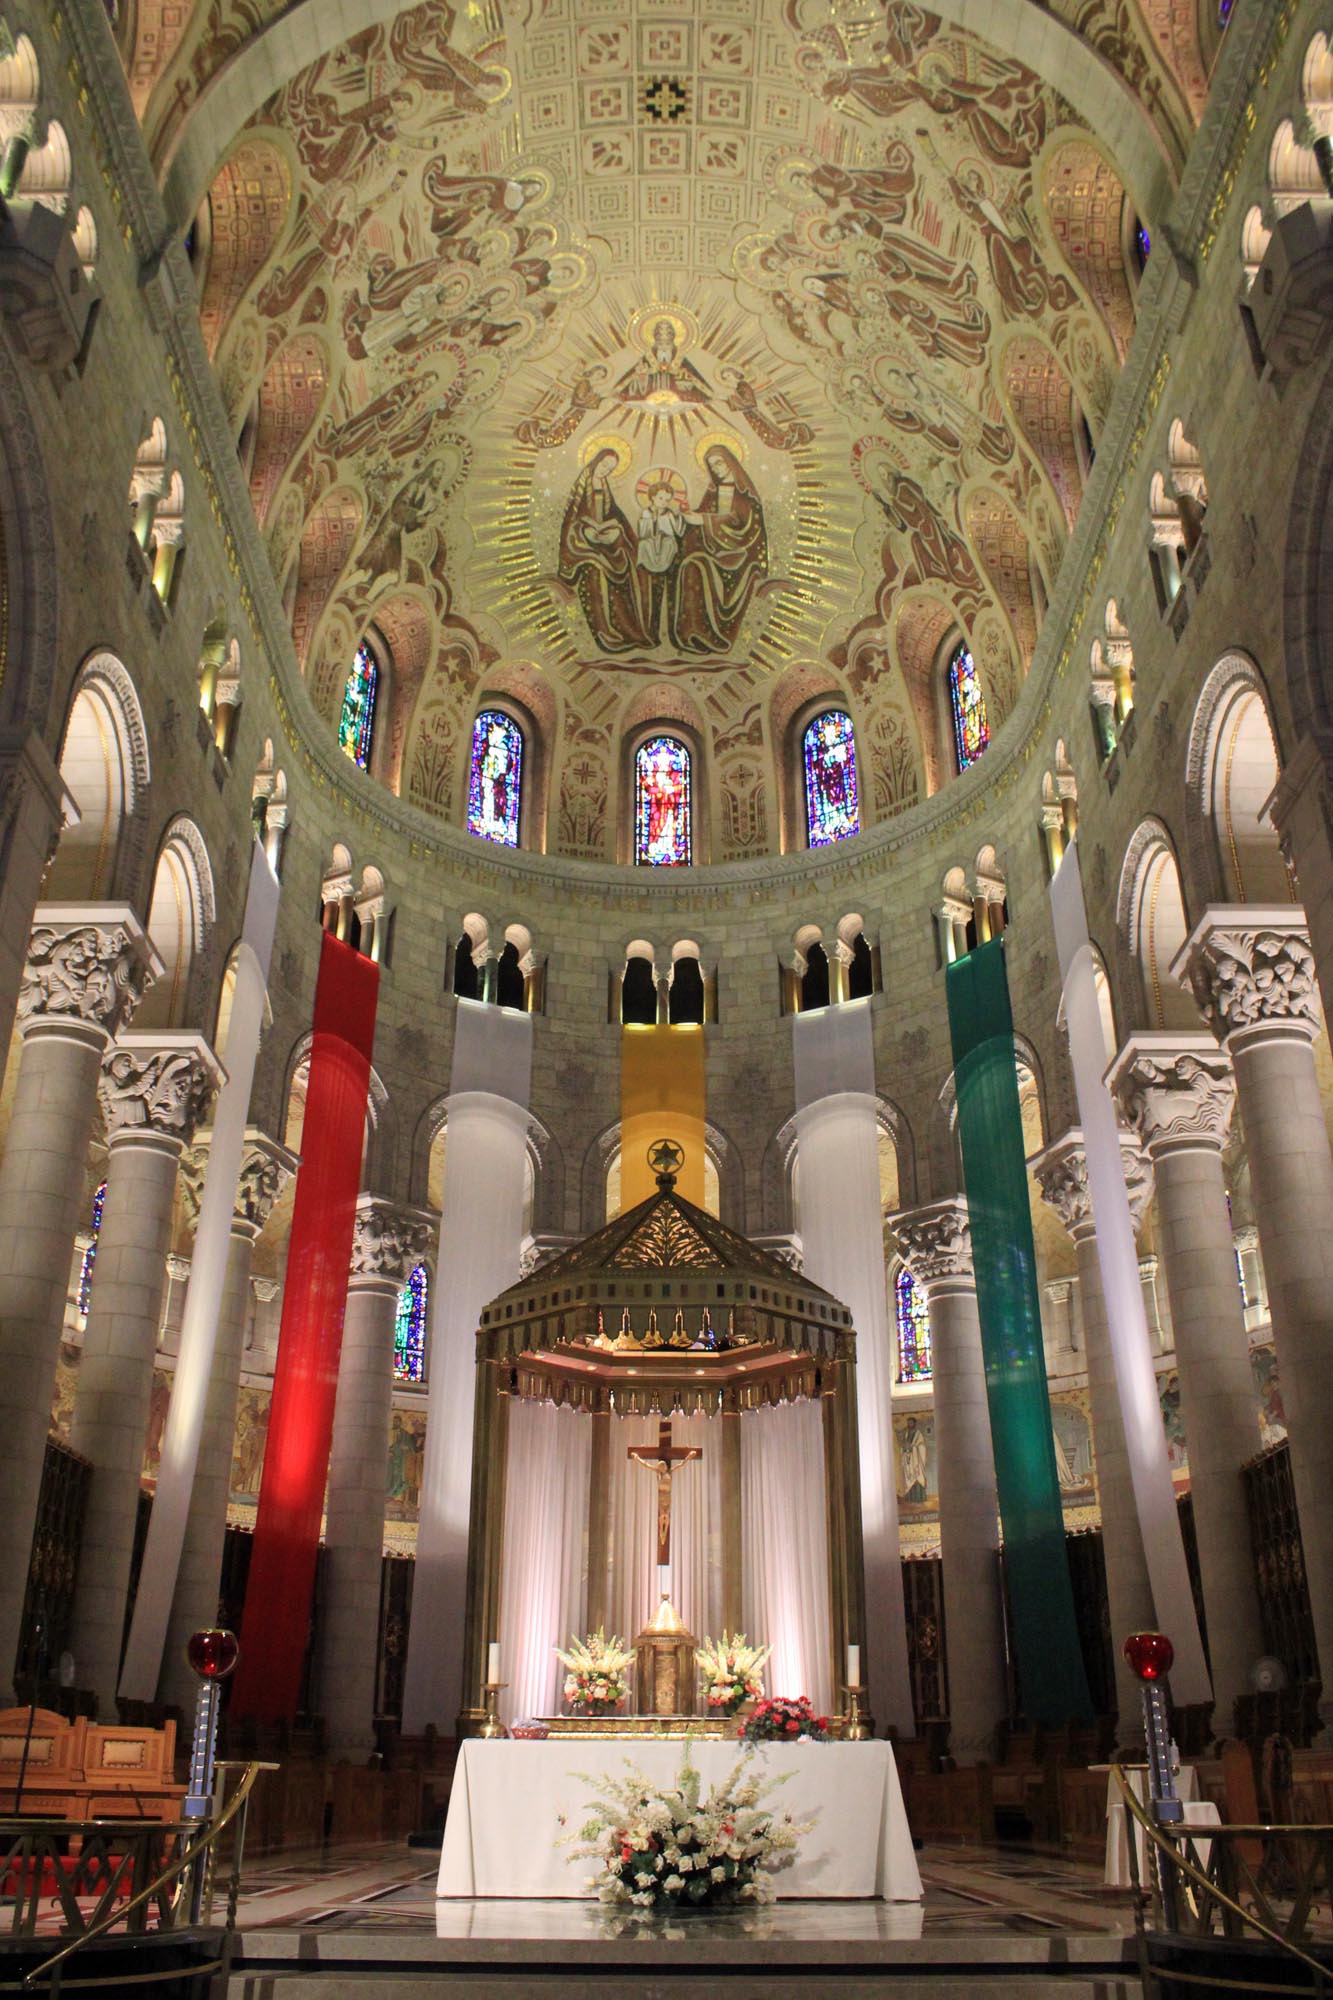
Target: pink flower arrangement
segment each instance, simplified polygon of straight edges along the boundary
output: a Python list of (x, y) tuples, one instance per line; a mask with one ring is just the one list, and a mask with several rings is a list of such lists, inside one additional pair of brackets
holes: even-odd
[(802, 1695), (798, 1698), (774, 1697), (760, 1702), (743, 1724), (740, 1733), (742, 1740), (749, 1742), (771, 1741), (790, 1742), (804, 1738), (822, 1741), (828, 1738), (828, 1718), (816, 1715), (808, 1698)]

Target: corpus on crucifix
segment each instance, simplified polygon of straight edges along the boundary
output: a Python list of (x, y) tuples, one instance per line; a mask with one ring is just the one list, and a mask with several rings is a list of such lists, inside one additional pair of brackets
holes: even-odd
[(669, 1565), (672, 1488), (674, 1472), (686, 1463), (702, 1457), (702, 1447), (672, 1447), (670, 1421), (664, 1417), (660, 1422), (657, 1446), (633, 1446), (628, 1448), (627, 1455), (633, 1462), (656, 1474), (658, 1483), (657, 1538), (657, 1563), (660, 1571)]

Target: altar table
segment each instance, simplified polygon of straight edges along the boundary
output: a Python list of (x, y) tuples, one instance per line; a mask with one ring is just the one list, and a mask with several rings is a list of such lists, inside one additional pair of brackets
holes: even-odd
[[(586, 1778), (622, 1774), (627, 1759), (664, 1790), (673, 1788), (685, 1756), (681, 1741), (643, 1740), (467, 1740), (461, 1746), (443, 1838), (437, 1897), (586, 1898), (596, 1861), (570, 1859), (571, 1849), (556, 1842), (585, 1821), (593, 1795)], [(769, 1802), (777, 1811), (815, 1822), (811, 1833), (800, 1836), (795, 1859), (773, 1876), (778, 1897), (794, 1899), (872, 1898), (910, 1903), (922, 1899), (922, 1889), (891, 1745), (879, 1742), (762, 1744), (751, 1753), (762, 1777), (787, 1776)], [(733, 1741), (693, 1742), (690, 1757), (701, 1775), (704, 1796), (731, 1771), (744, 1748)]]

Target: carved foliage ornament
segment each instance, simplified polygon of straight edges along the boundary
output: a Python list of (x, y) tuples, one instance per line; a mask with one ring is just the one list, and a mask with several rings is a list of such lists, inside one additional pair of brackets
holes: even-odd
[(98, 1086), (109, 1141), (131, 1131), (149, 1132), (188, 1143), (200, 1118), (205, 1114), (217, 1079), (212, 1066), (195, 1050), (174, 1048), (160, 1050), (112, 1047), (104, 1057)]
[(88, 1022), (113, 1036), (127, 1025), (147, 985), (145, 955), (140, 938), (125, 925), (88, 923), (69, 929), (55, 925), (38, 925), (32, 933), (18, 1006), (19, 1024), (46, 1016)]
[[(294, 1169), (292, 1158), (270, 1144), (247, 1141), (240, 1166), (234, 1202), (235, 1221), (248, 1225), (256, 1236), (262, 1232), (275, 1204)], [(196, 1224), (202, 1199), (209, 1153), (207, 1146), (198, 1146), (185, 1156), (181, 1170), (181, 1186), (191, 1224)]]
[(402, 1284), (413, 1266), (428, 1254), (431, 1240), (430, 1226), (424, 1219), (405, 1213), (388, 1203), (372, 1200), (358, 1203), (350, 1267), (351, 1276), (383, 1278)]
[(1282, 1023), (1314, 1035), (1319, 1024), (1313, 955), (1306, 935), (1298, 928), (1228, 926), (1207, 931), (1189, 955), (1188, 976), (1195, 999), (1220, 1041), (1247, 1028)]
[[(1061, 1222), (1076, 1242), (1094, 1231), (1091, 1191), (1088, 1184), (1086, 1151), (1080, 1135), (1061, 1140), (1031, 1163), (1045, 1201), (1056, 1210)], [(1123, 1131), (1119, 1134), (1122, 1164), (1133, 1230), (1138, 1232), (1152, 1194), (1153, 1180), (1150, 1164), (1137, 1137)]]
[(1124, 1113), (1152, 1155), (1158, 1150), (1188, 1142), (1203, 1142), (1221, 1148), (1225, 1142), (1236, 1098), (1230, 1060), (1220, 1051), (1212, 1054), (1181, 1050), (1173, 1054), (1138, 1051), (1119, 1084), (1117, 1093)]
[(932, 1284), (948, 1279), (971, 1279), (973, 1275), (970, 1224), (966, 1202), (952, 1199), (925, 1209), (897, 1214), (890, 1219), (890, 1230), (914, 1279), (928, 1290)]

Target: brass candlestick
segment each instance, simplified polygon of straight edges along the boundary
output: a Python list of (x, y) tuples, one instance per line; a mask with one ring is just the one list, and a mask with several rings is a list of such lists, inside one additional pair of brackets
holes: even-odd
[(485, 1715), (476, 1735), (483, 1740), (507, 1740), (509, 1732), (497, 1716), (497, 1701), (499, 1692), (506, 1688), (509, 1683), (483, 1683), (483, 1693), (485, 1697)]
[(867, 1688), (859, 1684), (844, 1684), (842, 1690), (848, 1698), (849, 1708), (844, 1720), (841, 1738), (845, 1741), (866, 1741), (873, 1739), (874, 1729), (873, 1719), (867, 1712), (864, 1716), (861, 1711), (861, 1697), (867, 1693)]

